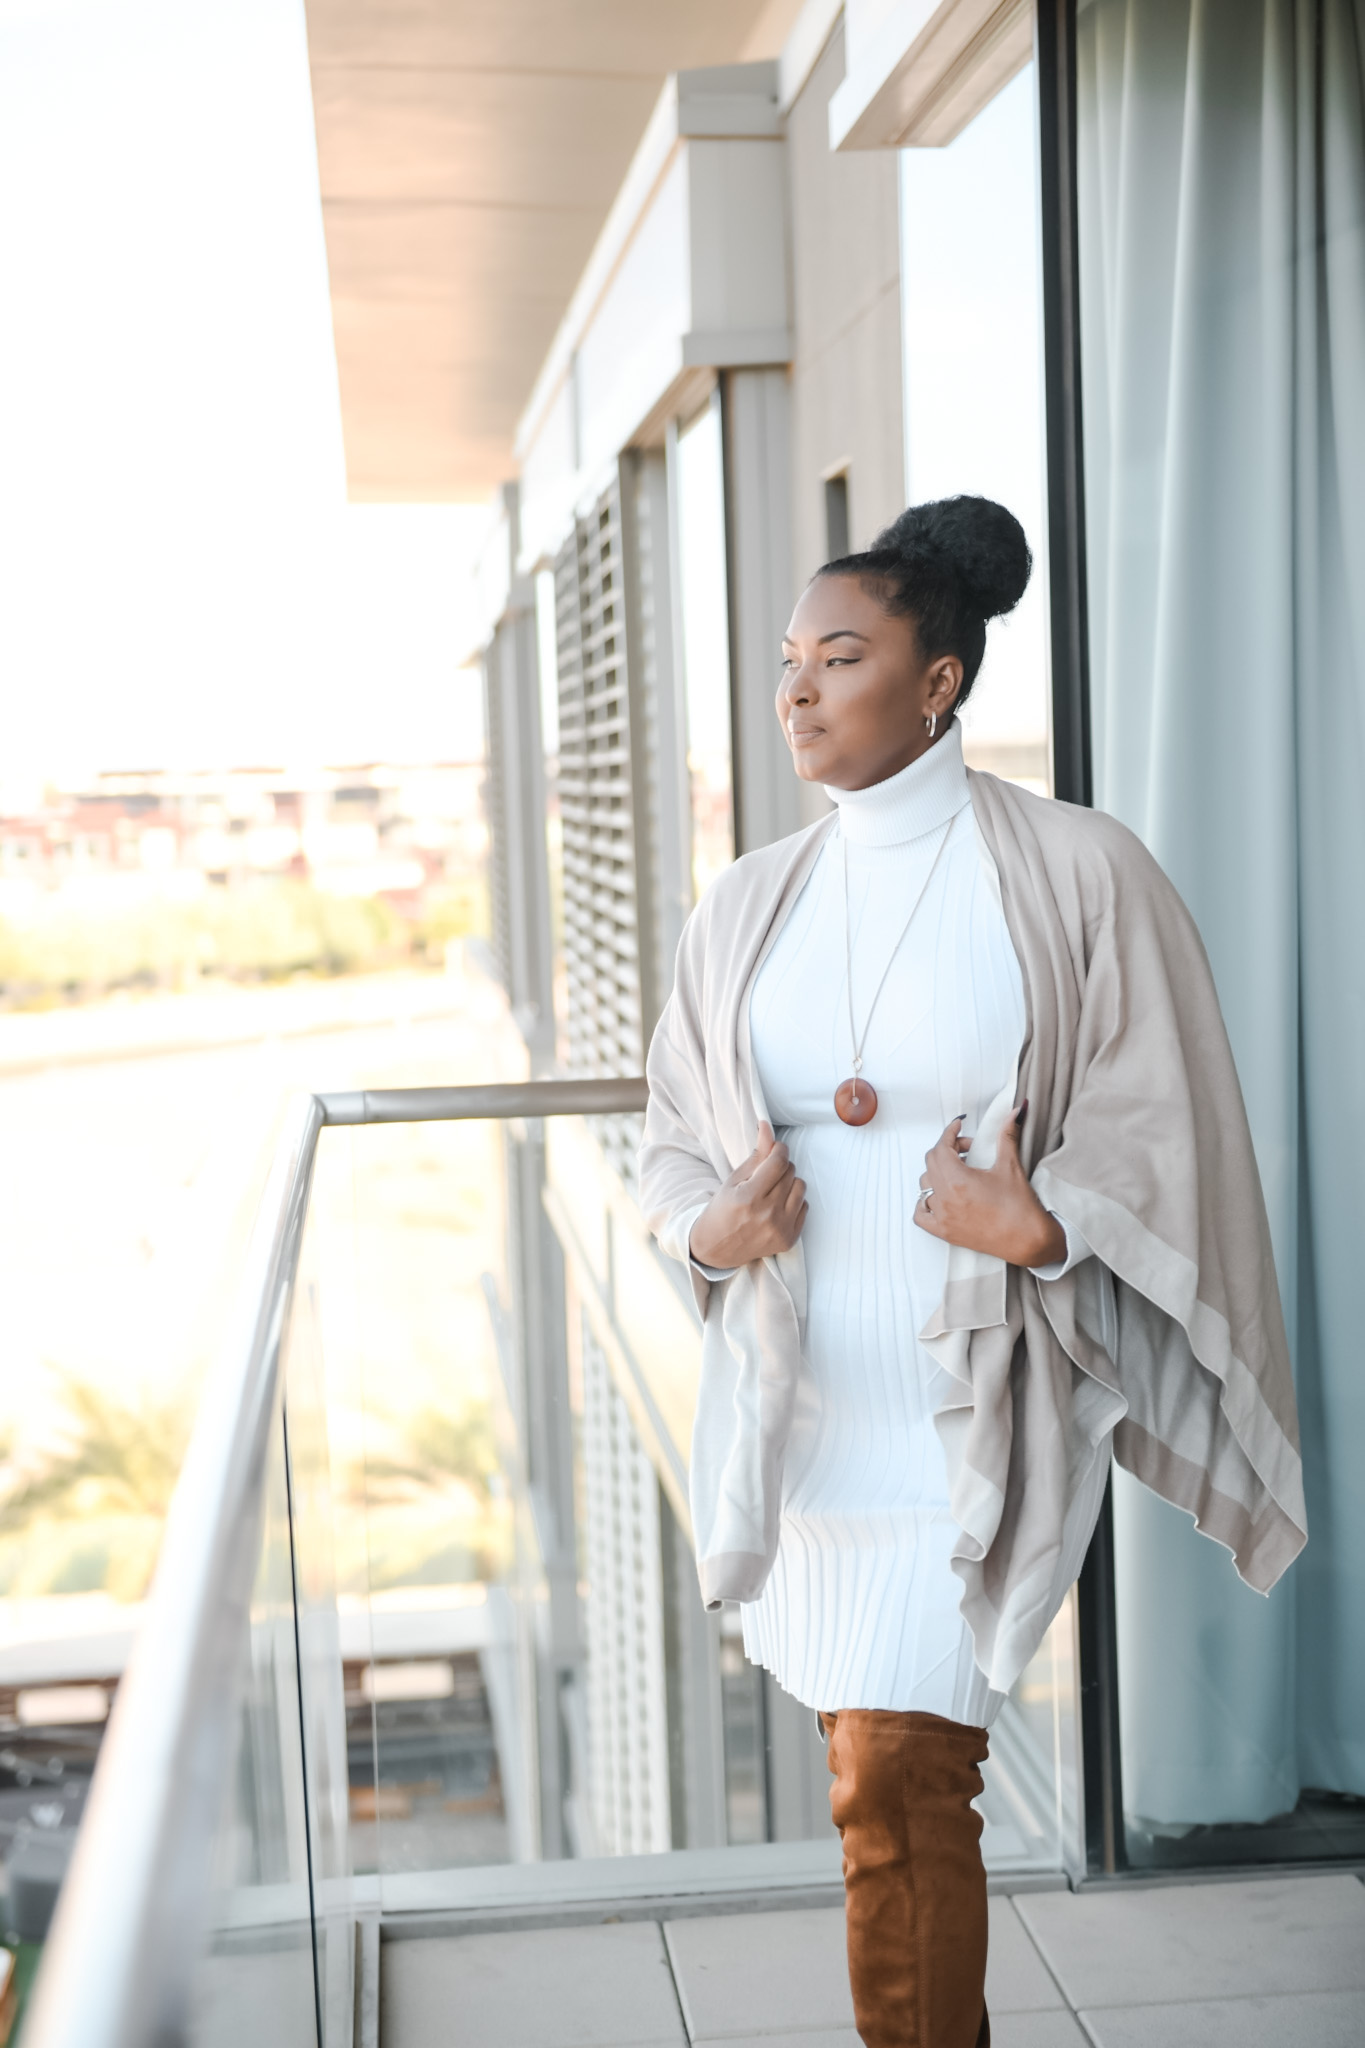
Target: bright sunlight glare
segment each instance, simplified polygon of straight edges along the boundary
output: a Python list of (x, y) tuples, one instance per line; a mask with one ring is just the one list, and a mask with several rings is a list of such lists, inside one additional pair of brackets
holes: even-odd
[(219, 767), (250, 762), (472, 759), (482, 748), (477, 678), (458, 666), (469, 650), (465, 564), (488, 519), (483, 507), (348, 506), (301, 0), (119, 0), (0, 0), (0, 289), (10, 312), (0, 323), (0, 663), (6, 708), (4, 777), (42, 777), (113, 768)]

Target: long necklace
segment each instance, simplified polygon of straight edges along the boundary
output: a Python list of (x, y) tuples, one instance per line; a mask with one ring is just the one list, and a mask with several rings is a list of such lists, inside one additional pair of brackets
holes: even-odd
[(861, 1079), (864, 1049), (873, 1014), (893, 964), (931, 880), (951, 830), (952, 820), (948, 821), (924, 880), (915, 898), (904, 926), (888, 959), (869, 1006), (861, 1037), (856, 1028), (853, 1008), (851, 921), (848, 874), (847, 839), (842, 836), (846, 955), (846, 980), (850, 1035), (853, 1046), (853, 1075), (838, 1086), (834, 1098), (835, 1113), (848, 1126), (861, 1126), (870, 1122), (877, 1114), (877, 1095), (871, 1084)]

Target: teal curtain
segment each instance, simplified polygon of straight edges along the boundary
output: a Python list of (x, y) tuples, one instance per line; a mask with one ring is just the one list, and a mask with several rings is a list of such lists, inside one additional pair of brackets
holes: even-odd
[(1081, 0), (1077, 20), (1083, 380), (1096, 801), (1142, 835), (1192, 907), (1212, 959), (1257, 1142), (1298, 1381), (1311, 1533), (1304, 1557), (1267, 1601), (1241, 1586), (1227, 1557), (1180, 1515), (1116, 1473), (1116, 1559), (1125, 1806), (1156, 1829), (1265, 1819), (1294, 1807), (1301, 1787), (1365, 1793), (1365, 1319), (1357, 1292), (1365, 1254), (1365, 0)]

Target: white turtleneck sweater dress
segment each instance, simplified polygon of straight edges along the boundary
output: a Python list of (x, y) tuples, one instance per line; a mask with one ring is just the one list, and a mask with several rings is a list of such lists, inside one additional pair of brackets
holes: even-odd
[[(745, 1651), (801, 1702), (829, 1711), (850, 1707), (924, 1711), (982, 1727), (1001, 1703), (977, 1667), (950, 1558), (958, 1533), (950, 1511), (944, 1453), (933, 1420), (939, 1369), (917, 1338), (942, 1293), (947, 1246), (912, 1222), (926, 1155), (954, 1114), (965, 1112), (969, 1136), (1002, 1089), (1012, 1089), (1026, 1021), (1021, 974), (1003, 916), (993, 862), (976, 832), (957, 726), (901, 774), (862, 792), (829, 791), (840, 819), (758, 975), (750, 1003), (751, 1046), (761, 1096), (808, 1192), (804, 1237), (808, 1298), (803, 1368), (785, 1461), (779, 1552), (762, 1596), (742, 1608)], [(882, 971), (892, 962), (863, 1045), (863, 1076), (877, 1089), (878, 1111), (870, 1125), (851, 1129), (835, 1116), (834, 1090), (852, 1071), (845, 949), (844, 846), (848, 856), (854, 1014), (861, 1033)], [(1068, 1258), (1041, 1276), (1054, 1279), (1089, 1250), (1068, 1228)], [(925, 889), (906, 933), (910, 904)]]

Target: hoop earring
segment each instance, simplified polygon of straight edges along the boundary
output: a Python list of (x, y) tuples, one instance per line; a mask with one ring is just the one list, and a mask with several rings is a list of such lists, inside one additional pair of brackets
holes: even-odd
[(935, 736), (937, 721), (937, 716), (935, 712), (931, 716), (924, 721), (931, 741)]

